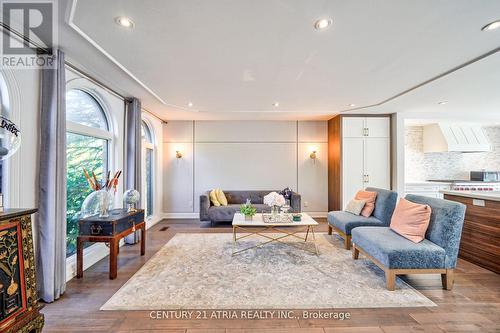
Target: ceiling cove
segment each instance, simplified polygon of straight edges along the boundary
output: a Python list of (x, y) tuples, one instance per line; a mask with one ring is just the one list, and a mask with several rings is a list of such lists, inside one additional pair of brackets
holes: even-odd
[[(97, 49), (133, 80), (143, 87), (146, 91), (163, 104), (181, 111), (205, 113), (266, 113), (270, 112), (287, 114), (292, 113), (301, 113), (305, 109), (292, 109), (286, 102), (286, 96), (280, 99), (279, 92), (273, 91), (273, 96), (269, 97), (270, 102), (257, 107), (240, 108), (229, 105), (225, 108), (219, 109), (210, 106), (208, 107), (202, 105), (198, 108), (200, 104), (195, 97), (185, 98), (185, 103), (179, 98), (175, 99), (169, 97), (165, 97), (165, 91), (169, 91), (169, 89), (161, 89), (147, 78), (148, 74), (146, 69), (142, 68), (138, 70), (132, 67), (130, 63), (125, 64), (123, 60), (119, 58), (121, 52), (112, 51), (106, 47), (108, 45), (101, 40), (96, 40), (96, 34), (88, 33), (88, 27), (81, 28), (82, 21), (75, 20), (78, 4), (78, 0), (72, 0), (71, 9), (68, 22), (70, 27)], [(500, 46), (489, 50), (485, 47), (489, 43), (485, 42), (482, 45), (482, 51), (480, 55), (470, 53), (468, 58), (462, 57), (460, 62), (449, 63), (441, 62), (448, 66), (441, 66), (440, 71), (434, 71), (431, 75), (421, 76), (418, 81), (414, 80), (413, 84), (400, 85), (397, 90), (390, 91), (389, 89), (383, 94), (377, 95), (373, 93), (372, 97), (375, 100), (358, 102), (352, 98), (340, 104), (330, 108), (322, 107), (318, 102), (318, 106), (309, 112), (312, 114), (321, 114), (328, 113), (332, 114), (352, 112), (369, 109), (381, 106), (433, 82), (437, 80), (442, 79), (455, 72), (495, 54), (500, 51)], [(303, 66), (298, 66), (292, 70), (299, 69), (294, 76), (296, 81), (300, 81), (307, 71), (314, 73), (314, 67), (324, 59), (320, 59), (322, 52), (317, 49), (310, 49), (304, 59)], [(331, 33), (340, 28), (335, 25), (341, 25), (343, 20), (341, 16), (337, 16), (333, 13), (332, 27), (327, 28), (325, 32), (314, 32), (314, 20), (308, 20), (307, 22), (311, 31), (316, 34)], [(179, 5), (177, 1), (172, 1), (174, 4), (173, 9), (184, 15), (183, 20), (193, 14), (185, 12), (196, 6), (203, 7), (199, 1), (189, 1), (190, 5)], [(253, 68), (247, 68), (242, 71), (242, 82), (253, 83), (259, 82), (259, 71)], [(281, 9), (285, 8), (294, 19), (301, 16), (297, 14), (299, 8), (295, 8), (297, 1), (290, 1), (288, 4), (278, 0), (272, 2)], [(200, 36), (199, 31), (196, 31), (199, 27), (195, 24), (193, 28), (186, 30), (179, 29), (185, 38), (191, 38), (191, 33)], [(130, 1), (114, 1), (121, 4), (125, 7), (130, 6)], [(309, 98), (314, 97), (321, 99), (322, 94), (310, 94)], [(392, 63), (382, 64), (390, 69), (396, 66)], [(315, 38), (319, 38), (316, 36), (310, 37), (301, 30), (302, 37)], [(435, 25), (439, 20), (433, 17), (430, 22)], [(120, 13), (113, 14), (108, 12), (110, 15), (110, 21)], [(285, 20), (284, 23), (288, 29), (292, 26)], [(276, 63), (276, 66), (281, 66), (286, 68), (286, 64)], [(319, 15), (314, 12), (309, 17), (315, 17)], [(259, 9), (263, 9), (260, 0), (258, 5)], [(209, 84), (205, 84), (206, 90), (211, 88)], [(475, 13), (473, 16), (479, 17), (481, 13)], [(275, 12), (275, 8), (270, 8), (270, 12)], [(335, 12), (326, 8), (326, 12)], [(373, 7), (367, 10), (377, 11)], [(280, 53), (280, 49), (275, 49), (276, 53)], [(217, 77), (213, 77), (215, 86)], [(215, 1), (218, 3), (225, 3), (225, 1)], [(414, 33), (414, 30), (408, 30), (409, 33)], [(232, 38), (231, 31), (227, 34)], [(423, 27), (429, 30), (433, 27)], [(332, 2), (338, 5), (337, 0)], [(277, 60), (285, 62), (282, 58)], [(283, 59), (287, 56), (280, 55)], [(138, 20), (140, 24), (145, 22)], [(195, 101), (192, 105), (191, 99)], [(283, 33), (281, 30), (276, 33)], [(400, 59), (395, 60), (396, 64)], [(261, 80), (260, 84), (266, 81)], [(482, 22), (478, 18), (477, 22)], [(203, 53), (198, 56), (203, 57)], [(229, 96), (232, 91), (228, 91)], [(328, 105), (325, 101), (323, 105)], [(149, 2), (156, 3), (154, 0)], [(283, 36), (287, 37), (286, 32)], [(284, 45), (285, 48), (290, 45)], [(407, 82), (411, 82), (410, 78)], [(218, 86), (219, 90), (223, 90)], [(411, 36), (406, 37), (411, 39)]]
[(72, 0), (68, 22), (69, 26), (73, 29), (93, 46), (97, 49), (105, 56), (123, 71), (132, 79), (136, 82), (163, 104), (167, 105), (167, 103), (156, 93), (130, 71), (102, 47), (83, 31), (73, 22), (78, 0)]

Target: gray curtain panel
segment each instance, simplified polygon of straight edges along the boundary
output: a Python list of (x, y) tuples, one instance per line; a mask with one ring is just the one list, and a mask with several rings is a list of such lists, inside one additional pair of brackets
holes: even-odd
[[(126, 142), (125, 145), (126, 152), (125, 175), (125, 189), (136, 189), (142, 195), (142, 184), (141, 163), (142, 155), (141, 114), (141, 102), (136, 98), (132, 98), (125, 101), (126, 114), (125, 129)], [(139, 233), (138, 232), (130, 235), (125, 238), (125, 243), (130, 244), (136, 244), (139, 240)]]
[(40, 139), (39, 192), (39, 208), (37, 232), (37, 266), (39, 295), (46, 302), (52, 302), (60, 297), (64, 293), (66, 285), (66, 128), (65, 95), (66, 90), (64, 53), (58, 49), (56, 54), (57, 68), (53, 69), (45, 69), (41, 70), (40, 111), (41, 135)]

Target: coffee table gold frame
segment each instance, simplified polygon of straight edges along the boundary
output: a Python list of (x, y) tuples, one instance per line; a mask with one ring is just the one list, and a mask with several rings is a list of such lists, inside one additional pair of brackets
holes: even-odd
[[(252, 230), (246, 227), (235, 225), (233, 225), (233, 239), (232, 256), (252, 249), (259, 248), (267, 244), (277, 242), (301, 249), (314, 254), (319, 255), (319, 250), (316, 243), (316, 239), (313, 226), (309, 225), (297, 230), (291, 232), (281, 229), (282, 227), (275, 225), (250, 227), (254, 229), (258, 228), (258, 230)], [(268, 240), (255, 245), (239, 250), (235, 250), (237, 245), (237, 241), (252, 236), (260, 236)], [(293, 237), (302, 240), (306, 245), (308, 239), (310, 233), (314, 247), (314, 251), (305, 247), (307, 246), (299, 246), (295, 243), (284, 242), (283, 239)], [(282, 235), (275, 237), (268, 233), (262, 233), (265, 231), (273, 231)], [(241, 236), (237, 236), (237, 230), (242, 230), (245, 234)], [(304, 237), (297, 235), (300, 233), (305, 233)], [(294, 226), (294, 228), (299, 228), (302, 226)]]

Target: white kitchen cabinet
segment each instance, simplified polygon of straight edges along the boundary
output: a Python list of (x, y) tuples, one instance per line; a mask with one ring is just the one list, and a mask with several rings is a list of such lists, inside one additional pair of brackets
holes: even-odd
[(364, 187), (365, 176), (364, 167), (364, 149), (365, 138), (345, 138), (343, 142), (343, 157), (342, 161), (343, 165), (343, 198), (354, 198), (356, 192)]
[(342, 198), (341, 202), (342, 209), (353, 198), (356, 192), (368, 186), (389, 189), (391, 185), (390, 162), (390, 118), (386, 117), (343, 117), (342, 122)]
[(343, 122), (342, 127), (343, 138), (361, 138), (365, 136), (366, 121), (365, 118), (361, 117), (351, 117), (347, 118), (342, 118)]
[(351, 138), (355, 137), (362, 138), (366, 137), (381, 138), (390, 138), (390, 120), (386, 117), (344, 117), (343, 120), (343, 129), (342, 127), (343, 134), (343, 138)]
[(390, 120), (386, 117), (369, 117), (365, 119), (365, 125), (367, 132), (367, 137), (380, 138), (390, 138)]
[(365, 155), (364, 167), (366, 178), (366, 186), (376, 187), (389, 189), (391, 180), (390, 177), (390, 143), (388, 138), (370, 138), (364, 140), (365, 142), (364, 157)]

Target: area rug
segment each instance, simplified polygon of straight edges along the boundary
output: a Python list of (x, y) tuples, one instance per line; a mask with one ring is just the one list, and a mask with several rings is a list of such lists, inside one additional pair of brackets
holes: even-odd
[[(383, 271), (366, 259), (352, 260), (351, 252), (342, 248), (343, 242), (327, 234), (316, 234), (320, 256), (286, 244), (273, 243), (232, 256), (232, 234), (222, 234), (177, 234), (162, 248), (119, 290), (102, 306), (100, 310), (162, 310), (195, 309), (300, 309), (407, 307), (436, 306), (433, 302), (403, 281), (398, 278), (395, 291), (388, 291), (385, 287), (385, 277)], [(250, 237), (238, 242), (238, 249), (253, 245), (263, 239)]]

